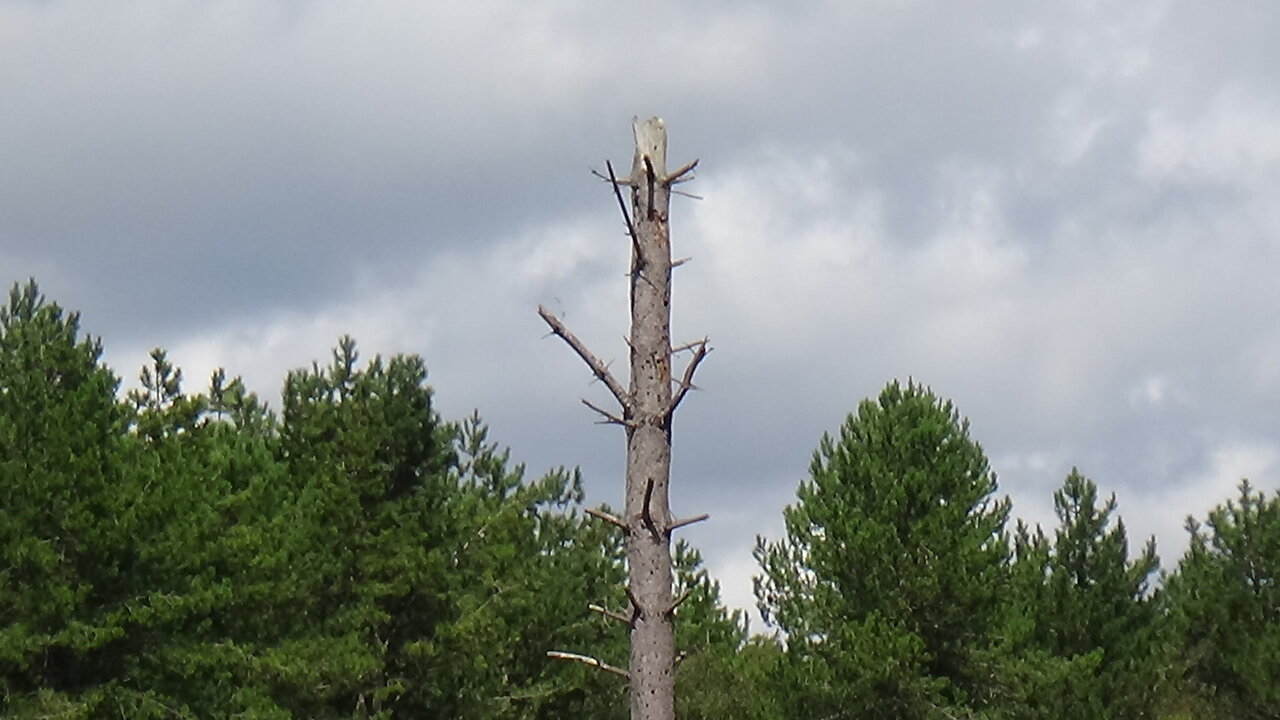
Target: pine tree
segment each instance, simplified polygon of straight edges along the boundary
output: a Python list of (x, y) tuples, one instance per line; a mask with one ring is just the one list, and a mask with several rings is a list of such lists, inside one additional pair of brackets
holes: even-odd
[(11, 716), (49, 712), (91, 712), (101, 703), (101, 686), (120, 673), (115, 641), (125, 632), (124, 600), (129, 597), (132, 529), (129, 517), (136, 490), (123, 480), (118, 450), (126, 419), (114, 396), (119, 380), (100, 362), (101, 348), (98, 341), (81, 337), (78, 316), (46, 301), (34, 281), (12, 288), (6, 306), (0, 310), (0, 562), (0, 677), (3, 681), (0, 714)]
[(1002, 680), (1010, 716), (1032, 718), (1151, 718), (1161, 675), (1157, 620), (1148, 585), (1159, 564), (1152, 537), (1137, 557), (1130, 559), (1124, 522), (1116, 516), (1115, 495), (1099, 505), (1096, 485), (1073, 468), (1053, 498), (1059, 523), (1051, 542), (1038, 527), (1034, 534), (1020, 524), (1014, 538), (1014, 562), (1004, 604), (1007, 611)]
[(931, 717), (945, 709), (981, 703), (990, 674), (981, 651), (989, 644), (1008, 552), (1002, 532), (1010, 504), (994, 498), (996, 479), (980, 446), (969, 437), (968, 425), (951, 405), (920, 385), (888, 384), (876, 401), (867, 400), (846, 420), (837, 437), (824, 436), (794, 503), (784, 511), (787, 538), (772, 543), (759, 538), (756, 553), (764, 574), (755, 581), (761, 613), (786, 633), (789, 655), (798, 677), (790, 717)]
[(545, 647), (571, 641), (601, 646), (610, 635), (600, 619), (585, 612), (582, 596), (602, 597), (623, 572), (617, 557), (601, 555), (599, 546), (609, 535), (577, 513), (583, 496), (578, 473), (558, 469), (532, 481), (492, 442), (477, 415), (459, 424), (445, 423), (434, 411), (423, 361), (415, 356), (376, 357), (361, 368), (353, 340), (343, 338), (330, 365), (292, 373), (286, 383), (280, 453), (295, 493), (292, 587), (298, 588), (286, 611), (301, 621), (280, 620), (291, 633), (282, 639), (280, 686), (295, 717), (445, 717), (469, 720), (514, 717), (607, 716), (622, 709), (615, 684), (595, 674), (546, 662)]
[[(226, 423), (208, 423), (205, 397), (183, 393), (180, 371), (157, 349), (142, 374), (142, 387), (122, 402), (117, 396), (118, 379), (101, 362), (101, 344), (80, 337), (78, 316), (48, 303), (32, 282), (14, 290), (0, 316), (0, 535), (6, 567), (0, 595), (0, 675), (4, 683), (0, 713), (6, 717), (204, 717), (250, 711), (263, 718), (280, 709), (268, 698), (250, 648), (236, 644), (232, 628), (257, 609), (243, 598), (256, 590), (245, 570), (258, 567), (270, 574), (271, 545), (255, 532), (272, 509), (257, 507), (255, 490), (270, 487), (273, 460), (260, 444), (244, 444)], [(235, 402), (238, 417), (251, 417), (251, 396)]]
[[(141, 698), (153, 698), (162, 717), (254, 716), (287, 717), (287, 711), (273, 698), (269, 673), (263, 673), (262, 659), (273, 651), (266, 642), (280, 619), (270, 612), (290, 564), (281, 552), (281, 516), (287, 514), (280, 466), (273, 455), (268, 429), (273, 418), (237, 377), (228, 383), (223, 371), (214, 372), (208, 393), (186, 394), (181, 370), (171, 363), (163, 350), (155, 349), (140, 374), (141, 387), (126, 394), (131, 426), (125, 442), (125, 461), (144, 494), (137, 510), (140, 525), (150, 530), (135, 536), (136, 563), (131, 575), (138, 589), (129, 609), (135, 622), (122, 642), (127, 658), (129, 682)], [(140, 708), (125, 714), (141, 718)]]
[(1196, 711), (1206, 717), (1258, 720), (1280, 718), (1280, 493), (1269, 496), (1254, 490), (1247, 480), (1240, 483), (1238, 496), (1211, 511), (1203, 525), (1190, 516), (1186, 524), (1192, 540), (1175, 574), (1166, 581), (1166, 599), (1188, 686), (1203, 701)]
[(785, 700), (780, 682), (787, 660), (780, 644), (771, 638), (755, 636), (733, 650), (714, 649), (687, 657), (680, 665), (677, 680), (678, 717), (688, 720), (783, 720), (789, 716), (784, 712)]

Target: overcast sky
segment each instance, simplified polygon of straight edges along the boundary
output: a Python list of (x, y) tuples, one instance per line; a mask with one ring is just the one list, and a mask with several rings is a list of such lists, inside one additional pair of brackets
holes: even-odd
[(675, 272), (676, 339), (710, 336), (714, 348), (677, 420), (672, 503), (677, 514), (713, 513), (685, 535), (703, 550), (730, 603), (749, 606), (754, 536), (774, 536), (820, 436), (891, 379), (913, 377), (958, 404), (1023, 519), (1052, 522), (1051, 494), (1074, 464), (1117, 498), (1132, 538), (1156, 534), (1166, 568), (1184, 549), (1183, 519), (1227, 499), (1242, 476), (1271, 491), (1280, 483), (1280, 11), (1266, 0), (1227, 3), (681, 2), (563, 2), (0, 0), (0, 281), (36, 277), (50, 298), (82, 311), (85, 330), (103, 337), (109, 363), (131, 384), (150, 347), (166, 346), (196, 389), (218, 365), (275, 399), (287, 369), (325, 360), (339, 335), (351, 333), (367, 355), (414, 351), (426, 359), (442, 414), (457, 419), (476, 408), (530, 471), (581, 464), (591, 501), (620, 505), (623, 438), (578, 403), (609, 396), (534, 314), (544, 302), (620, 373), (625, 373), (627, 241), (610, 190), (588, 173), (608, 159), (629, 168), (632, 116), (662, 115), (669, 131), (670, 166), (700, 157), (695, 199), (674, 199), (674, 254), (694, 258)]

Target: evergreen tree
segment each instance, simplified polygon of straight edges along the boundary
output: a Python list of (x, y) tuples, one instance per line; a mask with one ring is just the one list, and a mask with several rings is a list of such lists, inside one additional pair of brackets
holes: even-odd
[[(454, 480), (468, 508), (460, 535), (464, 542), (459, 558), (456, 601), (463, 612), (446, 634), (450, 642), (438, 642), (437, 668), (448, 668), (458, 686), (474, 686), (472, 708), (458, 708), (451, 717), (504, 718), (619, 717), (625, 708), (621, 685), (613, 678), (591, 670), (548, 661), (548, 649), (583, 644), (607, 649), (613, 657), (625, 657), (625, 638), (602, 618), (588, 611), (585, 598), (607, 598), (618, 602), (617, 584), (622, 575), (621, 546), (616, 537), (578, 511), (583, 495), (580, 474), (559, 468), (531, 482), (524, 479), (525, 467), (510, 464), (509, 452), (487, 441), (488, 430), (475, 414), (457, 426), (459, 463)], [(601, 554), (601, 547), (613, 549), (611, 554)]]
[(132, 574), (140, 592), (129, 609), (138, 622), (124, 639), (131, 682), (163, 704), (163, 717), (210, 717), (215, 716), (288, 717), (288, 713), (274, 697), (262, 662), (274, 650), (263, 644), (280, 618), (270, 610), (281, 605), (282, 577), (288, 577), (289, 559), (281, 554), (287, 496), (268, 430), (273, 418), (237, 378), (227, 383), (223, 371), (214, 372), (209, 394), (188, 395), (183, 390), (181, 370), (170, 363), (164, 350), (156, 349), (140, 374), (141, 388), (127, 393), (132, 428), (125, 442), (127, 463), (145, 491), (145, 526), (152, 530), (134, 539), (139, 562)]
[(721, 603), (719, 583), (713, 579), (705, 568), (702, 554), (681, 538), (674, 543), (673, 567), (674, 575), (674, 595), (678, 601), (675, 626), (677, 646), (684, 657), (711, 652), (735, 652), (747, 639), (746, 617), (741, 610), (727, 610)]
[(847, 418), (837, 438), (824, 435), (795, 503), (784, 510), (787, 538), (773, 543), (758, 540), (756, 554), (764, 574), (755, 581), (761, 613), (786, 633), (795, 694), (789, 717), (941, 717), (983, 703), (991, 675), (983, 650), (990, 642), (1008, 549), (1002, 533), (1010, 504), (994, 498), (996, 479), (980, 446), (969, 437), (968, 426), (953, 407), (919, 385), (893, 383)]
[[(237, 432), (205, 422), (205, 398), (183, 394), (180, 373), (158, 349), (142, 374), (142, 387), (120, 402), (116, 377), (102, 364), (100, 343), (79, 337), (78, 317), (45, 300), (33, 282), (14, 290), (0, 316), (0, 541), (4, 554), (5, 582), (0, 585), (0, 672), (4, 682), (0, 713), (6, 717), (208, 717), (244, 713), (267, 718), (275, 704), (265, 699), (250, 655), (232, 642), (226, 626), (253, 613), (236, 604), (236, 594), (252, 591), (242, 570), (270, 564), (270, 545), (254, 535), (255, 523), (270, 510), (254, 508), (253, 489), (269, 482), (270, 454), (239, 442)], [(237, 416), (248, 418), (253, 398), (237, 399)]]
[(1203, 525), (1188, 517), (1190, 544), (1175, 574), (1166, 581), (1167, 603), (1189, 690), (1202, 701), (1195, 711), (1205, 717), (1257, 720), (1280, 718), (1280, 493), (1269, 496), (1255, 492), (1247, 480), (1240, 483), (1238, 496), (1211, 511)]
[[(11, 289), (6, 307), (0, 309), (0, 551), (3, 555), (0, 590), (0, 673), (4, 683), (0, 715), (19, 716), (58, 712), (90, 712), (102, 702), (101, 687), (120, 674), (115, 642), (125, 631), (127, 613), (124, 603), (130, 595), (132, 509), (138, 498), (124, 476), (118, 448), (127, 417), (114, 398), (118, 380), (100, 361), (100, 343), (80, 336), (78, 315), (46, 301), (34, 281)], [(97, 696), (87, 698), (85, 690), (97, 688)]]
[(677, 685), (677, 701), (678, 717), (688, 720), (783, 720), (788, 717), (784, 711), (783, 688), (779, 682), (787, 662), (782, 646), (773, 639), (756, 636), (734, 649), (715, 648), (689, 656), (678, 666)]
[(702, 554), (683, 540), (677, 540), (674, 546), (673, 569), (675, 577), (674, 593), (678, 603), (675, 626), (677, 649), (676, 697), (678, 716), (684, 718), (751, 717), (740, 712), (725, 714), (730, 706), (741, 708), (747, 697), (733, 688), (745, 667), (737, 658), (747, 638), (746, 618), (741, 610), (728, 611), (721, 603), (719, 585), (703, 566)]
[(1096, 484), (1073, 469), (1053, 498), (1059, 523), (1051, 543), (1038, 527), (1033, 534), (1020, 523), (1014, 538), (1014, 562), (1004, 603), (1006, 611), (1005, 644), (1000, 648), (1006, 711), (1013, 718), (1150, 718), (1162, 669), (1158, 652), (1156, 617), (1149, 593), (1149, 582), (1158, 565), (1153, 538), (1147, 542), (1139, 556), (1130, 561), (1124, 522), (1115, 516), (1116, 504), (1114, 494), (1099, 506)]
[(292, 663), (280, 677), (293, 714), (314, 717), (448, 717), (452, 718), (549, 717), (607, 713), (622, 698), (613, 680), (548, 662), (545, 651), (568, 642), (604, 643), (609, 627), (586, 611), (586, 598), (605, 597), (603, 587), (619, 578), (620, 564), (600, 555), (601, 532), (574, 512), (582, 493), (578, 474), (560, 470), (528, 483), (523, 470), (487, 440), (487, 430), (476, 416), (458, 426), (442, 422), (434, 411), (422, 361), (413, 355), (374, 360), (361, 369), (353, 341), (342, 339), (330, 366), (291, 374), (286, 384), (280, 452), (296, 494), (297, 537), (295, 566), (303, 568), (290, 609), (294, 617), (310, 618), (290, 631), (298, 637), (288, 656)]

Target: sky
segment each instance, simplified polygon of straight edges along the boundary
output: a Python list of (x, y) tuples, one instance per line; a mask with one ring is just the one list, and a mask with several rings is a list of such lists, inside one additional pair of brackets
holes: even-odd
[(1209, 4), (1184, 2), (962, 3), (927, 1), (603, 3), (587, 0), (439, 3), (404, 0), (0, 1), (0, 282), (36, 278), (49, 298), (81, 312), (83, 329), (103, 339), (107, 361), (131, 387), (151, 347), (165, 347), (195, 390), (220, 366), (275, 403), (287, 370), (326, 361), (339, 336), (352, 334), (365, 356), (411, 352), (424, 356), (441, 414), (455, 420), (477, 410), (532, 475), (563, 464), (583, 468), (590, 503), (622, 504), (623, 434), (599, 425), (580, 398), (606, 405), (610, 396), (535, 314), (544, 303), (621, 375), (626, 368), (628, 241), (611, 192), (590, 170), (631, 164), (631, 118), (661, 115), (669, 132), (669, 167), (699, 158), (697, 177), (672, 204), (673, 253), (693, 258), (675, 272), (673, 328), (677, 341), (709, 336), (713, 348), (676, 420), (672, 497), (676, 515), (712, 514), (683, 535), (702, 550), (729, 603), (750, 608), (755, 537), (775, 538), (820, 437), (891, 380), (913, 378), (953, 401), (986, 451), (1018, 518), (1053, 526), (1052, 493), (1074, 465), (1115, 497), (1132, 541), (1155, 535), (1165, 568), (1173, 568), (1187, 543), (1183, 522), (1230, 498), (1242, 477), (1268, 492), (1280, 486), (1280, 12), (1264, 0)]

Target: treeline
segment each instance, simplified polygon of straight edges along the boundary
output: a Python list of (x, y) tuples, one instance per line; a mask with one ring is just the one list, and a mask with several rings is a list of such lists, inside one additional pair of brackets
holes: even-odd
[(1211, 512), (1203, 525), (1189, 519), (1190, 547), (1173, 573), (1161, 576), (1153, 538), (1132, 555), (1114, 495), (1102, 499), (1094, 482), (1073, 469), (1053, 496), (1058, 525), (1046, 531), (1017, 522), (1009, 528), (1009, 501), (998, 497), (995, 474), (956, 409), (921, 386), (892, 383), (874, 400), (864, 401), (834, 436), (824, 437), (794, 503), (785, 510), (786, 538), (756, 544), (762, 572), (755, 585), (762, 612), (787, 634), (770, 677), (777, 702), (772, 718), (986, 718), (1036, 719), (1212, 718), (1280, 718), (1280, 495), (1266, 496), (1242, 482), (1237, 496)]
[[(625, 666), (626, 629), (586, 608), (589, 602), (625, 608), (620, 539), (583, 516), (580, 477), (562, 469), (532, 481), (490, 441), (478, 417), (451, 424), (437, 416), (421, 359), (404, 355), (360, 364), (353, 341), (342, 339), (330, 364), (288, 374), (278, 416), (236, 380), (217, 373), (206, 391), (191, 394), (161, 350), (141, 372), (141, 388), (118, 397), (119, 380), (102, 364), (100, 343), (81, 336), (77, 317), (44, 300), (33, 283), (13, 289), (0, 320), (0, 718), (622, 718), (626, 708), (622, 681), (580, 664), (548, 661), (546, 650), (586, 651)], [(741, 614), (725, 612), (696, 552), (682, 545), (677, 552), (679, 581), (689, 596), (679, 609), (682, 646), (714, 652), (735, 650), (746, 634)]]
[[(342, 338), (329, 363), (289, 373), (279, 414), (221, 371), (195, 393), (159, 349), (141, 373), (141, 388), (123, 395), (95, 340), (82, 335), (77, 316), (42, 298), (34, 282), (13, 287), (0, 322), (0, 718), (625, 718), (625, 681), (580, 663), (548, 661), (546, 650), (584, 652), (621, 667), (627, 657), (621, 538), (585, 515), (578, 473), (561, 469), (531, 480), (488, 436), (478, 415), (450, 423), (435, 413), (422, 359), (404, 355), (361, 362), (353, 342)], [(1115, 502), (1074, 471), (1054, 496), (1060, 524), (1048, 531), (1013, 523), (985, 456), (956, 410), (921, 386), (893, 384), (857, 408), (835, 435), (822, 439), (780, 539), (757, 542), (759, 608), (778, 634), (749, 638), (740, 612), (726, 610), (695, 549), (677, 546), (677, 626), (679, 715), (683, 718), (1280, 718), (1280, 500), (1247, 486), (1191, 529), (1191, 546), (1173, 573), (1161, 578), (1153, 542), (1132, 557)]]

